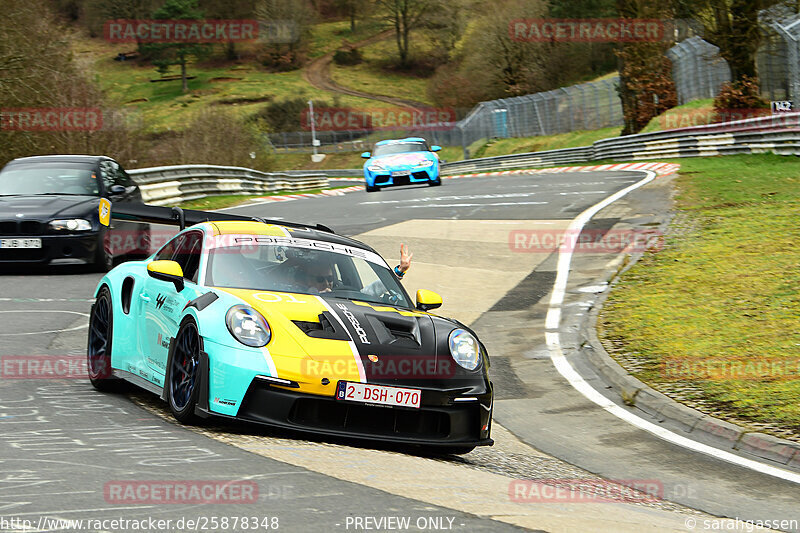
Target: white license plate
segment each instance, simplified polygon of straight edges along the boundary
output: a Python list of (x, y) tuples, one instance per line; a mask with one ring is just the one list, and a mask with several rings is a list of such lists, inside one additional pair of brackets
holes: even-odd
[(411, 171), (395, 171), (391, 173), (392, 177), (398, 177), (409, 176), (411, 173)]
[(37, 249), (42, 247), (41, 239), (37, 238), (33, 238), (29, 239), (17, 238), (19, 239), (0, 239), (0, 248), (6, 249), (7, 248), (16, 248), (20, 249), (24, 248), (28, 249), (33, 248)]
[(416, 389), (412, 389), (339, 381), (337, 391), (337, 399), (376, 404), (419, 408), (421, 404), (421, 391)]

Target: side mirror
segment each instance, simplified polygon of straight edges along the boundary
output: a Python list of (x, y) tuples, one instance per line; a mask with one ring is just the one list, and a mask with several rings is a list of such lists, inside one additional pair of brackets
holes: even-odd
[(157, 260), (150, 262), (147, 266), (148, 274), (152, 277), (159, 280), (173, 283), (177, 292), (181, 292), (184, 287), (183, 271), (181, 267), (177, 262), (169, 260)]
[(436, 293), (429, 290), (421, 289), (416, 292), (416, 307), (421, 310), (424, 311), (435, 309), (442, 306), (442, 297)]
[(371, 153), (367, 151), (368, 152), (363, 152), (361, 155), (362, 158), (369, 159), (371, 157)]
[(112, 185), (109, 189), (109, 194), (112, 195), (121, 195), (126, 193), (127, 191), (126, 187), (122, 185), (116, 184)]
[(431, 145), (430, 151), (435, 152), (437, 152), (441, 150), (442, 149), (440, 146), (436, 145), (432, 146)]

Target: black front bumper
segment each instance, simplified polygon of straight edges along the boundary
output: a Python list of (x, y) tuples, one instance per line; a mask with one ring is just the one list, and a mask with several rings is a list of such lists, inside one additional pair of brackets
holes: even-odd
[(389, 174), (379, 174), (375, 176), (374, 186), (378, 187), (399, 186), (428, 183), (435, 180), (428, 171), (418, 171), (406, 176), (392, 176)]
[(42, 242), (42, 247), (37, 249), (0, 248), (0, 263), (10, 264), (21, 263), (37, 263), (44, 264), (51, 263), (55, 264), (60, 263), (68, 264), (73, 263), (90, 263), (94, 261), (99, 239), (98, 232), (91, 231), (86, 233), (66, 235), (27, 235), (0, 237), (1, 238), (39, 238)]
[(491, 426), (492, 393), (491, 388), (482, 394), (469, 396), (477, 400), (454, 403), (453, 399), (464, 395), (436, 389), (423, 389), (422, 404), (419, 409), (413, 408), (382, 406), (342, 401), (333, 398), (299, 393), (254, 380), (246, 394), (236, 418), (253, 422), (305, 432), (406, 444), (423, 444), (427, 446), (473, 446), (492, 445)]

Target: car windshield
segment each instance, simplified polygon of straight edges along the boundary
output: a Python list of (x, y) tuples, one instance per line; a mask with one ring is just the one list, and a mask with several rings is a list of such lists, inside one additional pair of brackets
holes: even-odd
[(206, 286), (310, 294), (337, 297), (409, 308), (413, 307), (407, 294), (380, 256), (370, 251), (325, 242), (309, 240), (263, 237), (237, 239), (242, 243), (225, 243), (210, 250), (206, 272)]
[(5, 168), (0, 174), (0, 195), (33, 195), (48, 194), (85, 195), (98, 196), (100, 191), (98, 181), (93, 171), (85, 166), (62, 165), (43, 165), (39, 166), (15, 165)]
[(375, 146), (373, 156), (375, 157), (408, 152), (423, 151), (427, 151), (429, 150), (426, 144), (422, 142), (405, 142), (401, 143), (395, 143)]

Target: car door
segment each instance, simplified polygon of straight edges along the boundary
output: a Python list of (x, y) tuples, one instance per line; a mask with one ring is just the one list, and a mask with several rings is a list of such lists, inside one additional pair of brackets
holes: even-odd
[(140, 375), (159, 385), (163, 385), (170, 339), (177, 333), (180, 320), (187, 303), (199, 296), (201, 292), (197, 284), (203, 243), (203, 233), (199, 229), (179, 234), (158, 253), (155, 259), (168, 259), (178, 262), (184, 273), (184, 288), (179, 292), (173, 283), (160, 280), (148, 276), (143, 285), (141, 296), (144, 306), (143, 358)]

